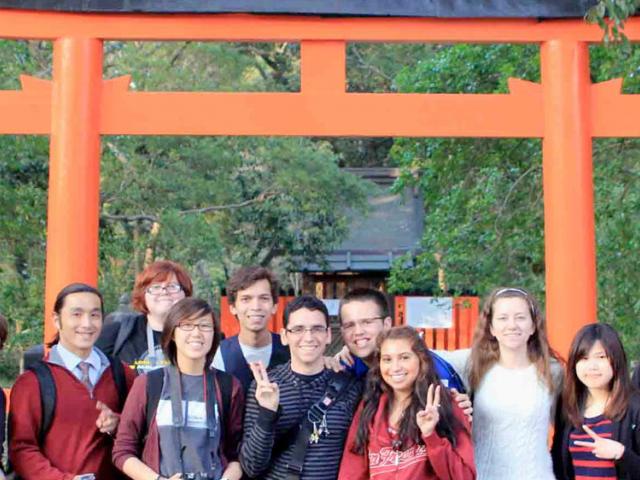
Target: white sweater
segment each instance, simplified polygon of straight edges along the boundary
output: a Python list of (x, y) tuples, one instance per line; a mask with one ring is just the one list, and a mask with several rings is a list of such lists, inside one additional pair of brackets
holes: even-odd
[[(552, 462), (548, 447), (548, 436), (553, 399), (549, 389), (538, 377), (536, 368), (534, 364), (522, 369), (508, 369), (496, 364), (488, 371), (474, 395), (473, 434), (475, 461), (479, 480), (554, 480)], [(470, 349), (454, 352), (437, 352), (450, 363), (467, 380), (467, 363), (470, 353)]]

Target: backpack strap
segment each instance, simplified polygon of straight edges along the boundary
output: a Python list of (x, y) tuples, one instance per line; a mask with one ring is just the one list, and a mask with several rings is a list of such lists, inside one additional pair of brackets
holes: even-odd
[(227, 430), (231, 420), (230, 416), (231, 408), (231, 401), (233, 386), (233, 378), (231, 374), (215, 369), (214, 368), (215, 378), (219, 388), (222, 402), (220, 416), (223, 422), (224, 428), (221, 428), (221, 444), (226, 430)]
[(38, 431), (38, 445), (43, 446), (47, 434), (51, 427), (56, 407), (56, 387), (50, 367), (43, 361), (37, 361), (28, 368), (36, 375), (40, 391), (41, 413), (41, 418), (40, 427)]
[(460, 393), (466, 393), (466, 389), (463, 381), (451, 364), (431, 350), (428, 352), (431, 356), (437, 373), (441, 380), (446, 380), (446, 385), (448, 389), (455, 388)]
[(122, 412), (127, 396), (128, 392), (126, 378), (124, 368), (120, 360), (112, 356), (107, 355), (111, 368), (111, 370), (116, 388), (118, 393), (119, 403), (119, 411)]
[(317, 442), (321, 433), (317, 431), (317, 426), (321, 424), (322, 420), (328, 411), (340, 398), (349, 388), (355, 380), (353, 376), (345, 372), (332, 372), (332, 375), (328, 382), (326, 390), (323, 396), (311, 406), (306, 415), (304, 415), (299, 429), (293, 443), (293, 448), (290, 461), (286, 466), (287, 473), (284, 480), (300, 480), (304, 466), (304, 461), (308, 447), (311, 442)]
[(270, 369), (280, 365), (286, 363), (291, 359), (289, 347), (282, 344), (281, 342), (280, 335), (272, 332), (271, 334), (272, 338), (272, 351), (270, 360), (267, 369)]
[(156, 413), (162, 390), (164, 381), (164, 368), (161, 368), (150, 371), (146, 374), (147, 378), (146, 393), (147, 398), (146, 409), (146, 430), (142, 437), (145, 438), (148, 434), (151, 424)]
[(113, 350), (113, 355), (117, 357), (124, 344), (131, 335), (135, 327), (137, 320), (141, 315), (137, 313), (131, 313), (122, 316), (120, 320), (120, 324), (114, 345)]

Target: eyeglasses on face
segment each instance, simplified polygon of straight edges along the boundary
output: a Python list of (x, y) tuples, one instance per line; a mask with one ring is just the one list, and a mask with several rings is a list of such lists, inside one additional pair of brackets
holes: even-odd
[(200, 323), (182, 322), (177, 325), (178, 328), (184, 331), (194, 331), (196, 327), (202, 332), (210, 332), (214, 330), (213, 324), (209, 323)]
[(290, 334), (296, 336), (300, 336), (304, 334), (304, 333), (308, 331), (314, 336), (318, 336), (326, 333), (328, 328), (328, 327), (316, 325), (311, 327), (297, 326), (290, 328), (284, 329)]
[(158, 284), (153, 284), (146, 288), (146, 292), (152, 295), (159, 295), (164, 293), (173, 294), (178, 293), (182, 291), (182, 286), (178, 283), (170, 283), (166, 285)]
[(366, 318), (352, 321), (344, 322), (341, 326), (342, 331), (348, 333), (354, 331), (357, 325), (364, 329), (367, 329), (373, 325), (373, 324), (379, 320), (383, 320), (385, 318), (382, 316), (378, 316), (374, 317)]

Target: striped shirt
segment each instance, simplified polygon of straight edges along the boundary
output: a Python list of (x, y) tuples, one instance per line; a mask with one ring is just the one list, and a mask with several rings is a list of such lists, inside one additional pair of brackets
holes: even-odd
[[(327, 388), (327, 384), (333, 373), (326, 368), (321, 374), (307, 380), (302, 379), (292, 371), (290, 362), (275, 368), (269, 372), (270, 380), (278, 384), (280, 396), (278, 413), (258, 406), (255, 396), (256, 385), (253, 381), (246, 397), (246, 408), (244, 420), (244, 434), (240, 454), (240, 460), (243, 470), (251, 477), (274, 480), (286, 478), (286, 466), (290, 462), (296, 430), (290, 430), (300, 424), (312, 404), (321, 399)], [(322, 435), (318, 443), (310, 444), (306, 453), (301, 480), (336, 480), (346, 437), (357, 405), (360, 399), (363, 383), (357, 379), (329, 410), (326, 416), (328, 435)]]
[[(614, 460), (599, 459), (592, 453), (592, 449), (575, 445), (575, 441), (584, 441), (591, 442), (593, 441), (584, 430), (573, 428), (570, 433), (570, 444), (569, 449), (571, 456), (575, 474), (575, 480), (617, 480), (615, 465)], [(612, 422), (603, 415), (584, 419), (584, 424), (591, 428), (600, 437), (612, 439)]]

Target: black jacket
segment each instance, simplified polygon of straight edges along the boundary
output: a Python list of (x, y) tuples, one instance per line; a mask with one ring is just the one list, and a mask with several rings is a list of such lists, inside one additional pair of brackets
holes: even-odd
[[(621, 420), (612, 422), (613, 431), (612, 438), (626, 446), (622, 458), (615, 462), (617, 478), (621, 480), (640, 480), (640, 393), (635, 392), (631, 396), (626, 414)], [(574, 473), (571, 456), (569, 450), (569, 437), (572, 426), (562, 411), (560, 403), (556, 417), (555, 431), (552, 448), (552, 456), (555, 476), (559, 480), (574, 480)]]

